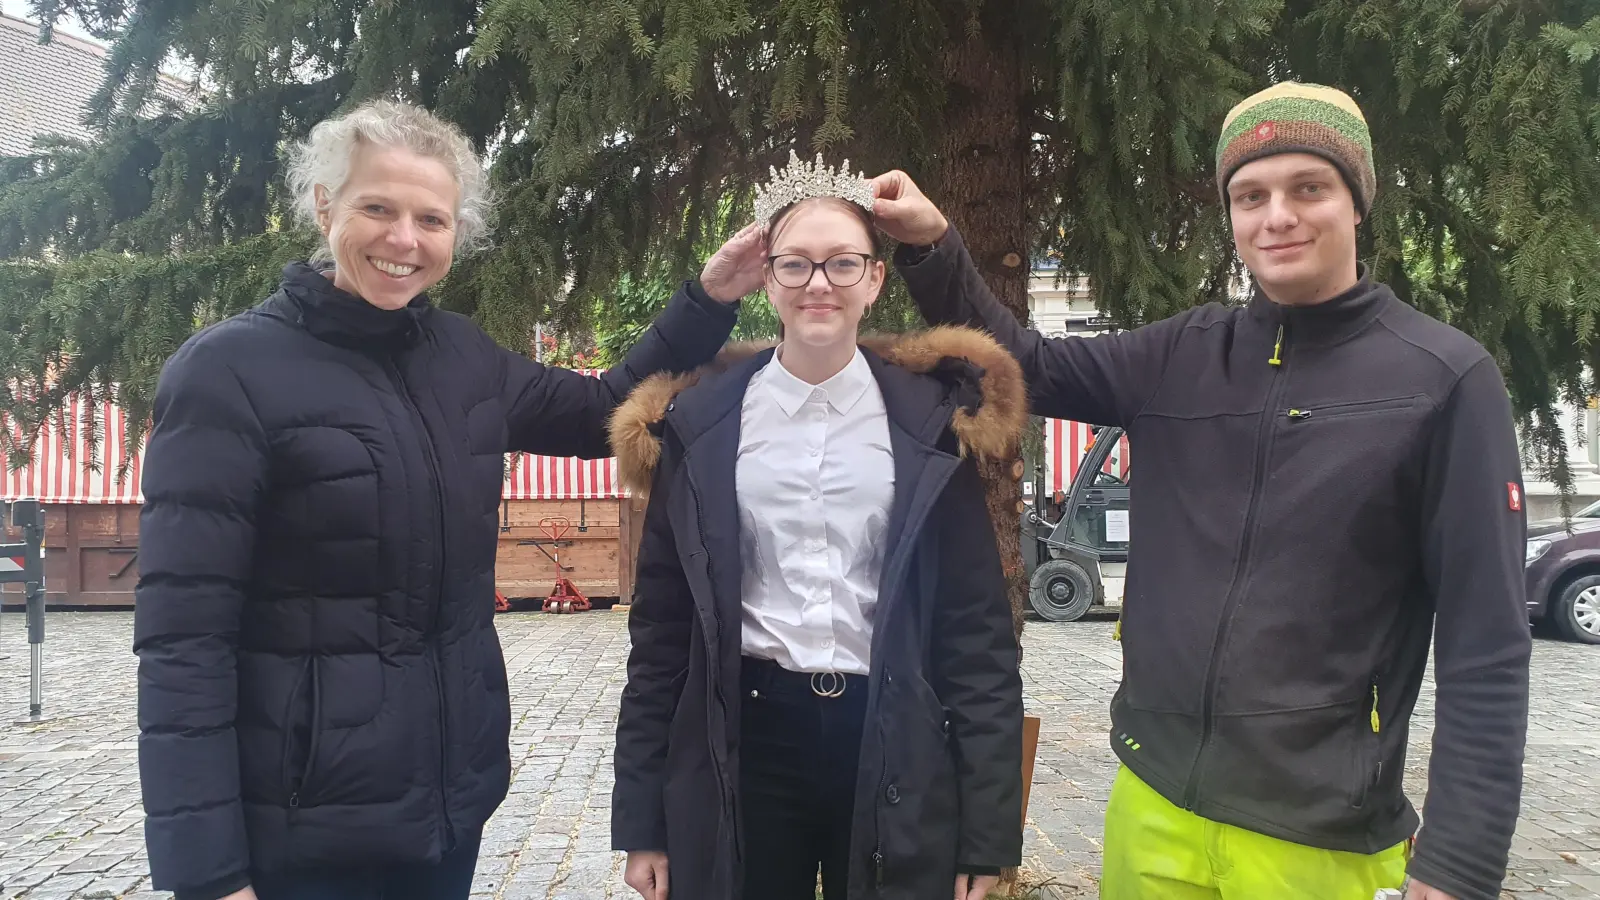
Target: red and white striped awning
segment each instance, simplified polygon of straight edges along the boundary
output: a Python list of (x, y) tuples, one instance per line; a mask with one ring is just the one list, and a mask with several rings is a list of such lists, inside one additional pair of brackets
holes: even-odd
[[(43, 428), (34, 447), (33, 460), (16, 471), (0, 453), (0, 498), (7, 500), (35, 498), (45, 503), (139, 503), (143, 499), (138, 489), (141, 473), (142, 454), (135, 453), (124, 478), (117, 478), (125, 455), (123, 410), (110, 402), (101, 402), (91, 409), (89, 403), (75, 397), (69, 399), (62, 415)], [(88, 454), (88, 420), (92, 411), (101, 439), (93, 454)], [(6, 429), (15, 443), (22, 442), (21, 429), (0, 415), (0, 428)]]
[[(88, 452), (85, 404), (75, 398), (70, 400), (60, 420), (51, 422), (41, 431), (31, 460), (15, 472), (0, 453), (0, 500), (32, 498), (51, 504), (136, 504), (141, 502), (142, 447), (133, 456), (124, 479), (116, 477), (124, 457), (124, 412), (112, 403), (100, 403), (95, 411), (102, 440), (92, 455)], [(510, 500), (606, 499), (624, 496), (613, 459), (588, 460), (509, 453), (502, 497)], [(9, 429), (19, 443), (23, 436), (15, 425), (0, 417), (0, 428)]]
[[(90, 410), (76, 398), (70, 400), (62, 416), (42, 430), (30, 462), (14, 472), (0, 455), (0, 500), (36, 498), (45, 503), (141, 503), (142, 452), (135, 452), (124, 478), (117, 478), (124, 454), (124, 412), (112, 403), (101, 403), (93, 410), (103, 437), (92, 457), (88, 452), (86, 419)], [(619, 481), (615, 459), (590, 460), (511, 453), (502, 495), (509, 500), (608, 499), (627, 495)], [(1090, 427), (1081, 423), (1046, 419), (1044, 434), (1048, 474), (1045, 486), (1048, 492), (1066, 491), (1091, 438)], [(1124, 477), (1129, 469), (1128, 445), (1125, 436), (1105, 464), (1105, 471)], [(0, 427), (10, 429), (15, 440), (23, 436), (1, 416)]]
[(615, 458), (592, 460), (524, 454), (508, 455), (508, 474), (503, 491), (503, 500), (575, 499), (605, 499), (626, 496), (618, 478)]

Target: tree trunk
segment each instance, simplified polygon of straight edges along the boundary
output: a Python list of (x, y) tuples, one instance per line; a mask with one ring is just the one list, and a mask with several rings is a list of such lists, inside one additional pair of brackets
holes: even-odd
[[(1021, 35), (1013, 4), (989, 3), (983, 8), (981, 33), (973, 34), (956, 23), (942, 61), (949, 89), (938, 153), (940, 189), (936, 202), (961, 232), (978, 268), (1000, 302), (1023, 322), (1028, 319), (1027, 278), (1029, 270), (1024, 195), (1028, 144), (1021, 117), (1023, 90)], [(1027, 581), (1020, 548), (1020, 480), (1013, 476), (1014, 461), (979, 463), (985, 483), (990, 486), (988, 504), (998, 541), (1016, 632), (1020, 638), (1027, 601)]]

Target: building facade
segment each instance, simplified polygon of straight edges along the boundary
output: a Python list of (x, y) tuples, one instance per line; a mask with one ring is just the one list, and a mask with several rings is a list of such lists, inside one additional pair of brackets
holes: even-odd
[[(34, 152), (37, 139), (54, 136), (77, 140), (89, 140), (93, 135), (84, 120), (91, 100), (104, 82), (107, 50), (103, 45), (56, 30), (47, 44), (39, 43), (39, 26), (23, 19), (0, 14), (0, 156), (21, 156)], [(176, 78), (162, 76), (156, 92), (160, 98), (182, 104), (191, 102), (191, 85)]]

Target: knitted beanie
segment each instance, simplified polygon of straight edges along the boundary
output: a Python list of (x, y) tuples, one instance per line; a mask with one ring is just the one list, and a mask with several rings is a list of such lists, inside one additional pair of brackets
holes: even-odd
[(1323, 157), (1337, 167), (1353, 193), (1357, 210), (1365, 217), (1377, 191), (1370, 132), (1360, 108), (1349, 95), (1334, 88), (1286, 81), (1246, 98), (1227, 114), (1217, 148), (1217, 181), (1225, 208), (1229, 203), (1227, 185), (1240, 168), (1251, 161), (1276, 154), (1302, 152)]

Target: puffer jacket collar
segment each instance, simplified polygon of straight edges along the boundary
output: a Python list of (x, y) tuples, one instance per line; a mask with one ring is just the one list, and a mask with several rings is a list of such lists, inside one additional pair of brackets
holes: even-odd
[(299, 262), (284, 266), (279, 292), (265, 304), (264, 312), (295, 324), (327, 343), (359, 350), (386, 352), (402, 349), (415, 343), (420, 337), (432, 307), (426, 295), (418, 295), (407, 306), (397, 310), (385, 310), (335, 286), (329, 274), (331, 267)]

